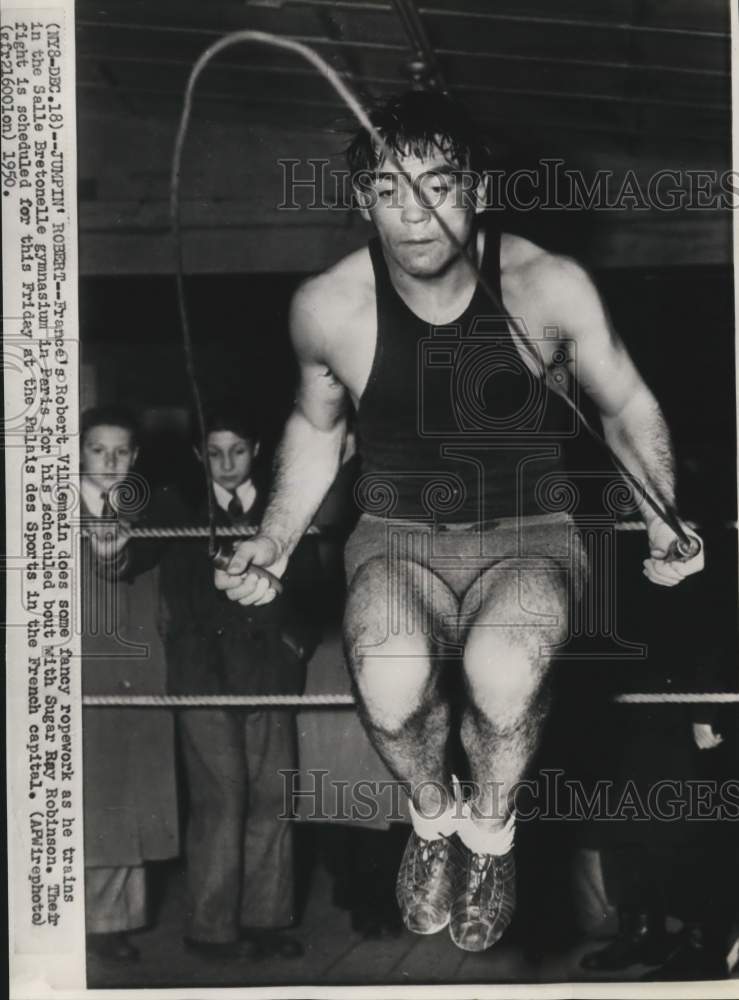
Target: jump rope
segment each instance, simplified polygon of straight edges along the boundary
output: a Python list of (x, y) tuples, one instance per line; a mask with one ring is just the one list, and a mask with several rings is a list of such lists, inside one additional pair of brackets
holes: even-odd
[[(324, 77), (376, 144), (385, 159), (399, 175), (403, 172), (394, 151), (385, 141), (352, 91), (331, 66), (309, 46), (291, 39), (256, 30), (240, 30), (226, 34), (206, 49), (194, 64), (188, 79), (173, 153), (170, 187), (170, 214), (174, 243), (177, 298), (187, 370), (194, 401), (208, 496), (208, 552), (215, 566), (220, 569), (227, 569), (233, 550), (231, 543), (217, 541), (215, 496), (207, 449), (207, 431), (203, 400), (197, 375), (184, 282), (183, 244), (180, 211), (180, 184), (182, 157), (191, 117), (195, 86), (206, 66), (224, 49), (245, 42), (257, 42), (293, 52), (303, 57)], [(442, 231), (463, 258), (499, 316), (505, 318), (517, 343), (521, 343), (549, 389), (557, 394), (574, 413), (588, 434), (609, 456), (615, 467), (630, 487), (676, 535), (667, 553), (666, 561), (687, 561), (700, 553), (701, 543), (695, 536), (688, 535), (680, 522), (674, 505), (653, 487), (651, 492), (635, 478), (605, 439), (592, 425), (575, 402), (548, 371), (537, 348), (518, 332), (514, 321), (481, 271), (471, 251), (462, 244), (420, 189), (414, 183), (414, 193), (433, 216)], [(248, 572), (265, 579), (276, 593), (283, 591), (280, 580), (264, 568), (250, 565)]]

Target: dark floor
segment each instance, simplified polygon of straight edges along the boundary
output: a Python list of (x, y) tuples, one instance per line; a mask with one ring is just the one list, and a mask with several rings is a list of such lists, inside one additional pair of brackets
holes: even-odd
[[(88, 986), (92, 988), (298, 985), (455, 984), (535, 983), (573, 981), (605, 981), (605, 977), (585, 974), (578, 965), (583, 954), (598, 947), (598, 940), (581, 941), (564, 947), (558, 954), (532, 955), (532, 949), (509, 933), (500, 944), (482, 954), (466, 954), (454, 946), (446, 931), (430, 937), (419, 937), (404, 930), (396, 937), (368, 941), (352, 928), (349, 912), (336, 906), (332, 900), (332, 879), (322, 863), (315, 863), (306, 887), (304, 909), (298, 934), (306, 949), (302, 958), (289, 960), (279, 959), (212, 963), (184, 951), (182, 941), (185, 901), (185, 875), (181, 865), (161, 866), (158, 873), (160, 901), (154, 927), (133, 937), (142, 954), (138, 963), (113, 966), (91, 956), (88, 966)], [(619, 981), (638, 980), (647, 967), (637, 966), (620, 975)]]

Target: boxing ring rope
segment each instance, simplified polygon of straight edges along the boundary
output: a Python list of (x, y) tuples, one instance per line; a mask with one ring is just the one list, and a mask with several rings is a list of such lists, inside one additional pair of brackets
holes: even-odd
[[(211, 529), (208, 525), (183, 525), (181, 526), (127, 526), (123, 529), (127, 539), (191, 538), (210, 538)], [(256, 529), (232, 525), (224, 526), (215, 525), (215, 535), (219, 537), (246, 538), (254, 534)], [(92, 533), (89, 528), (82, 527), (82, 535), (88, 535)], [(118, 529), (112, 521), (109, 526), (111, 533)], [(100, 518), (99, 523), (105, 526), (105, 521)]]
[[(208, 526), (198, 525), (186, 525), (182, 526), (126, 526), (124, 530), (128, 539), (186, 538), (208, 538), (211, 530)], [(613, 530), (621, 532), (646, 531), (646, 526), (640, 521), (599, 522), (596, 526), (606, 530)], [(242, 538), (250, 537), (256, 530), (252, 527), (231, 526), (216, 526), (215, 533), (217, 537)], [(721, 526), (730, 530), (737, 528), (736, 522), (730, 521)], [(309, 533), (320, 537), (325, 533), (321, 530), (312, 533), (309, 528)], [(82, 534), (87, 535), (91, 533), (88, 528), (82, 527)], [(112, 521), (110, 527), (111, 531), (116, 530)], [(105, 524), (105, 519), (98, 519), (101, 525)]]
[[(287, 708), (354, 707), (357, 703), (352, 695), (327, 693), (312, 695), (258, 695), (252, 696), (232, 695), (85, 695), (82, 700), (83, 707), (162, 707), (185, 708), (210, 707), (237, 708)], [(739, 703), (739, 692), (692, 693), (688, 692), (675, 692), (627, 693), (615, 696), (613, 702), (623, 704), (724, 704)]]
[(313, 695), (122, 695), (88, 695), (83, 697), (82, 702), (85, 707), (91, 706), (102, 707), (112, 706), (129, 707), (214, 707), (249, 708), (326, 707), (350, 707), (357, 704), (353, 696), (346, 694), (319, 694)]

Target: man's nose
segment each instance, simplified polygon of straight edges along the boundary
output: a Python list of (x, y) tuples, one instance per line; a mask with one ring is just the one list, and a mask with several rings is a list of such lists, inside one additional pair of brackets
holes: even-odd
[(424, 205), (420, 190), (413, 188), (409, 185), (403, 185), (400, 192), (401, 204), (401, 217), (402, 221), (408, 224), (428, 221), (431, 213), (428, 208)]

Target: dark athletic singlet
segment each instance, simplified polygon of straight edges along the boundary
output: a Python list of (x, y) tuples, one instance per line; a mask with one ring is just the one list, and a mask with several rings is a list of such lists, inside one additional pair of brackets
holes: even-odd
[[(378, 238), (369, 243), (376, 284), (377, 338), (373, 366), (357, 412), (357, 435), (363, 471), (355, 491), (361, 511), (379, 516), (454, 523), (488, 521), (511, 516), (551, 513), (549, 498), (563, 478), (560, 441), (567, 424), (567, 407), (521, 359), (507, 325), (478, 283), (468, 308), (455, 322), (436, 328), (414, 314), (393, 287)], [(481, 270), (500, 299), (500, 233), (487, 230)]]

